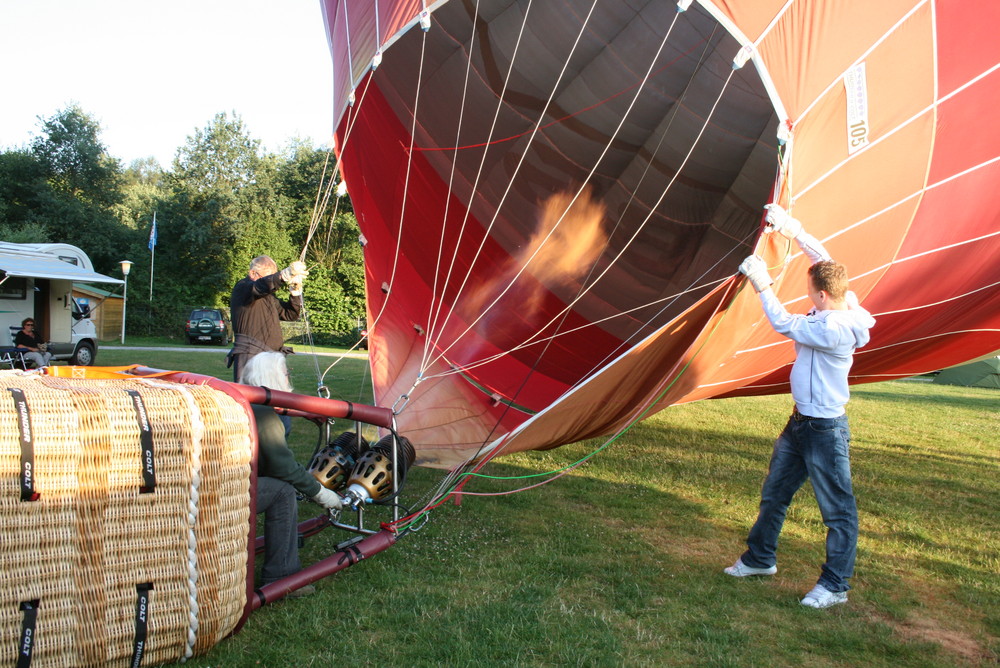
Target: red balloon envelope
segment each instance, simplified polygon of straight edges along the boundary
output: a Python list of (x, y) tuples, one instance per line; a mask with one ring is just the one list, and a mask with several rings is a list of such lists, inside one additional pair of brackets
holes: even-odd
[(793, 346), (769, 328), (755, 294), (735, 272), (742, 258), (755, 251), (768, 261), (779, 297), (793, 310), (806, 310), (805, 257), (779, 235), (762, 234), (762, 206), (778, 200), (850, 270), (853, 289), (877, 319), (870, 344), (856, 354), (851, 383), (905, 377), (958, 363), (1000, 349), (1000, 131), (992, 116), (1000, 104), (1000, 3), (900, 0), (746, 0), (626, 3), (619, 0), (452, 1), (326, 0), (323, 4), (333, 57), (338, 154), (365, 241), (371, 363), (377, 403), (396, 408), (399, 429), (416, 445), (419, 463), (446, 467), (483, 455), (551, 447), (614, 432), (671, 404), (715, 397), (787, 392)]

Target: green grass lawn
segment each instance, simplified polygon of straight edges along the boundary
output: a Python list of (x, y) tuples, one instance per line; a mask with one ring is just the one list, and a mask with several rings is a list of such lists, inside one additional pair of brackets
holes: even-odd
[[(825, 532), (809, 485), (801, 490), (789, 512), (779, 549), (779, 572), (775, 577), (737, 580), (721, 573), (744, 549), (743, 541), (754, 518), (771, 445), (790, 411), (788, 395), (711, 401), (671, 408), (636, 426), (585, 465), (535, 490), (495, 496), (463, 495), (460, 506), (449, 502), (434, 511), (426, 525), (383, 553), (320, 582), (315, 596), (270, 604), (254, 613), (241, 632), (185, 666), (803, 666), (940, 666), (995, 665), (1000, 652), (1000, 391), (944, 386), (915, 380), (855, 387), (849, 411), (852, 424), (852, 462), (861, 526), (856, 573), (848, 605), (816, 611), (797, 603), (818, 578)], [(517, 477), (566, 467), (604, 443), (592, 440), (545, 452), (516, 454), (490, 463), (485, 473), (508, 478), (475, 478), (463, 490), (472, 493), (504, 493), (538, 481)], [(141, 363), (229, 377), (221, 352), (144, 352), (103, 348), (98, 361), (103, 364)], [(325, 378), (333, 397), (368, 402), (371, 396), (364, 360), (344, 359)], [(289, 361), (298, 391), (311, 394), (330, 359), (296, 354)], [(412, 472), (402, 502), (416, 504), (441, 480), (441, 471), (417, 469)], [(307, 541), (303, 554), (305, 564), (327, 555), (349, 535), (329, 530)], [(314, 427), (301, 422), (291, 441), (304, 464), (314, 446)], [(302, 503), (302, 518), (317, 515), (315, 505)]]

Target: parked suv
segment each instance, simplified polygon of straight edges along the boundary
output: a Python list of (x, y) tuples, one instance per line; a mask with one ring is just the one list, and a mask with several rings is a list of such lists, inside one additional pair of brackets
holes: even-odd
[(201, 341), (217, 342), (227, 346), (231, 339), (231, 326), (224, 312), (219, 309), (206, 309), (196, 309), (191, 312), (186, 323), (185, 330), (188, 342), (192, 344)]

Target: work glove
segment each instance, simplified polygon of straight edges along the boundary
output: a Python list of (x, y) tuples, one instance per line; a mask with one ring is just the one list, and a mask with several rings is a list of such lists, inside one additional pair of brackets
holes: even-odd
[(300, 296), (302, 293), (302, 286), (303, 280), (300, 276), (299, 278), (293, 280), (287, 284), (291, 296)]
[(320, 491), (316, 495), (312, 497), (312, 500), (327, 510), (340, 510), (342, 507), (342, 502), (341, 497), (334, 492), (325, 487), (321, 487)]
[(305, 278), (308, 274), (305, 263), (300, 261), (293, 262), (286, 268), (281, 270), (280, 275), (281, 279), (286, 283), (294, 282), (297, 279)]
[(795, 240), (804, 230), (801, 222), (787, 213), (779, 204), (771, 203), (764, 206), (766, 213), (765, 217), (767, 223), (772, 227), (773, 231), (778, 232), (789, 239)]
[(763, 260), (759, 257), (755, 255), (751, 255), (744, 260), (739, 267), (739, 271), (747, 277), (757, 293), (759, 293), (768, 288), (773, 282), (768, 272), (767, 267)]
[(857, 309), (859, 306), (859, 301), (857, 295), (853, 291), (847, 290), (845, 297), (845, 302), (849, 309)]

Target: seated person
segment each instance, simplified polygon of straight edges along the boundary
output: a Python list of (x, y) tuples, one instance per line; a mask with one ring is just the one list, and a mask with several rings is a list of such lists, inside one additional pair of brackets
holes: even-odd
[(23, 353), (23, 357), (27, 361), (33, 362), (35, 367), (38, 368), (49, 365), (52, 355), (45, 350), (46, 345), (35, 333), (35, 321), (31, 318), (26, 318), (21, 322), (22, 328), (14, 337), (14, 343), (16, 347), (26, 349), (30, 352)]
[[(320, 484), (294, 457), (286, 442), (284, 426), (272, 407), (252, 405), (257, 424), (258, 450), (257, 513), (265, 513), (265, 556), (261, 579), (262, 586), (293, 574), (301, 569), (298, 553), (298, 520), (296, 490), (328, 510), (341, 509), (341, 501), (338, 495)], [(284, 354), (277, 352), (265, 352), (253, 356), (240, 371), (242, 384), (261, 386), (282, 391), (293, 391), (290, 383)], [(292, 592), (289, 596), (305, 596), (316, 590), (311, 584)]]

